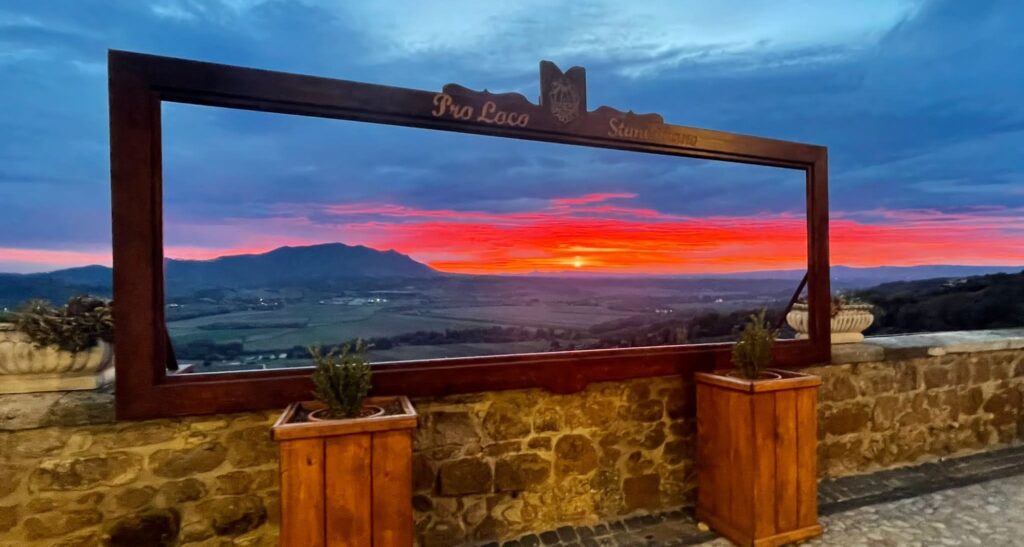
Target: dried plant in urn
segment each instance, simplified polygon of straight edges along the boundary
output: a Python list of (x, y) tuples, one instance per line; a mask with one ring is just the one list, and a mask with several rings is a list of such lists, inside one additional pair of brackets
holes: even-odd
[(365, 356), (367, 346), (361, 339), (352, 344), (343, 344), (339, 349), (335, 348), (323, 355), (319, 347), (309, 348), (315, 364), (313, 379), (315, 389), (312, 395), (326, 407), (310, 413), (309, 420), (345, 419), (374, 416), (383, 413), (383, 408), (370, 406), (364, 407), (363, 402), (371, 388), (371, 367)]
[(99, 340), (113, 343), (113, 321), (110, 301), (88, 296), (74, 296), (62, 307), (54, 307), (45, 301), (39, 300), (28, 301), (18, 312), (11, 314), (16, 328), (27, 335), (38, 347), (53, 346), (63, 351), (75, 353), (86, 350), (96, 345)]
[(740, 376), (745, 379), (754, 380), (769, 378), (776, 378), (779, 376), (765, 371), (772, 363), (772, 351), (777, 333), (770, 325), (766, 318), (766, 312), (763, 308), (759, 313), (751, 315), (744, 327), (737, 342), (733, 347), (732, 354), (732, 362)]

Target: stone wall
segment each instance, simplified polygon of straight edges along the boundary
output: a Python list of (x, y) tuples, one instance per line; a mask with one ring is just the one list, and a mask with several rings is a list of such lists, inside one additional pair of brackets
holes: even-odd
[(66, 395), (54, 394), (3, 396), (0, 400), (0, 546), (151, 546), (184, 544), (200, 546), (240, 545), (269, 546), (277, 544), (278, 501), (277, 446), (267, 436), (273, 414), (259, 413), (174, 420), (113, 423), (111, 393), (72, 392)]
[(950, 455), (973, 452), (1024, 441), (1024, 350), (1012, 350), (909, 358), (893, 361), (840, 364), (810, 369), (824, 379), (819, 395), (819, 471), (824, 476), (838, 476), (863, 473)]
[[(503, 538), (569, 524), (583, 524), (691, 504), (695, 482), (693, 385), (677, 377), (592, 385), (578, 394), (554, 395), (536, 389), (414, 400), (421, 417), (414, 453), (414, 505), (418, 539), (422, 545), (453, 545)], [(278, 517), (276, 447), (267, 434), (274, 412), (132, 423), (113, 423), (109, 392), (9, 396), (0, 398), (0, 545), (158, 545), (161, 537), (187, 545), (275, 545)], [(809, 370), (823, 377), (819, 418), (819, 469), (824, 476), (859, 473), (1020, 442), (1024, 437), (1024, 332), (877, 339), (868, 344), (835, 348), (834, 364)]]
[(421, 418), (416, 440), (414, 500), (418, 535), (425, 546), (441, 546), (511, 537), (568, 523), (591, 523), (606, 517), (666, 508), (688, 502), (694, 487), (693, 463), (694, 415), (694, 387), (675, 377), (593, 385), (579, 394), (554, 395), (538, 390), (510, 391), (415, 402)]
[[(578, 394), (559, 396), (534, 390), (486, 394), (416, 402), (422, 416), (415, 457), (417, 530), (423, 545), (450, 545), (510, 537), (569, 524), (589, 524), (637, 513), (692, 504), (695, 484), (693, 386), (674, 377), (595, 385)], [(819, 471), (822, 476), (838, 476), (915, 463), (934, 458), (983, 450), (1024, 440), (1024, 350), (950, 352), (904, 339), (888, 352), (879, 345), (838, 348), (835, 361), (873, 359), (869, 362), (841, 363), (807, 370), (823, 378), (819, 399)]]

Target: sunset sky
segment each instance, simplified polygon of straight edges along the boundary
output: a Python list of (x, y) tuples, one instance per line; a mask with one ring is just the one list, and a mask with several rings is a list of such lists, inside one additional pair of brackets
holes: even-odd
[[(105, 55), (114, 48), (433, 90), (449, 82), (536, 97), (539, 59), (588, 68), (588, 106), (661, 113), (668, 122), (821, 144), (830, 147), (832, 263), (856, 266), (939, 264), (1024, 265), (1024, 68), (1024, 36), (1016, 26), (1024, 12), (1020, 2), (878, 1), (853, 3), (786, 1), (644, 3), (644, 8), (613, 2), (446, 3), (443, 11), (418, 2), (388, 11), (362, 3), (238, 0), (122, 1), (14, 1), (0, 7), (0, 271), (28, 272), (110, 261), (109, 178)], [(332, 241), (396, 250), (441, 270), (468, 273), (588, 272), (667, 274), (801, 268), (807, 261), (802, 172), (343, 122), (169, 104), (163, 106), (167, 256), (201, 258)]]

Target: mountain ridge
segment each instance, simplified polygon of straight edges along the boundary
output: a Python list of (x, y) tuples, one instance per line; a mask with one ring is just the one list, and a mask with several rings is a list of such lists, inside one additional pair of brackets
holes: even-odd
[[(441, 272), (394, 250), (383, 251), (360, 245), (348, 245), (336, 242), (304, 246), (282, 246), (263, 253), (226, 255), (204, 260), (184, 259), (166, 259), (166, 278), (169, 291), (175, 291), (219, 287), (271, 287), (360, 278), (415, 278), (420, 279), (459, 275)], [(0, 273), (0, 306), (12, 305), (25, 299), (24, 295), (60, 302), (75, 294), (89, 293), (109, 297), (112, 285), (112, 268), (100, 265), (88, 265), (38, 273)], [(865, 288), (883, 283), (966, 277), (1022, 271), (1022, 266), (922, 265), (916, 266), (886, 266), (862, 268), (838, 265), (832, 267), (833, 285), (838, 288)], [(701, 279), (800, 280), (804, 270), (767, 270), (721, 274), (695, 274), (660, 276), (603, 275), (584, 272), (568, 272), (564, 274), (536, 274), (537, 277), (562, 277), (570, 279), (633, 277)]]
[[(431, 278), (446, 275), (394, 250), (380, 251), (362, 245), (352, 246), (341, 243), (327, 243), (307, 246), (283, 246), (264, 253), (222, 256), (206, 260), (166, 259), (165, 274), (169, 291), (224, 287), (240, 287), (281, 286), (357, 278)], [(54, 301), (62, 301), (75, 294), (89, 293), (99, 296), (110, 296), (112, 287), (112, 268), (100, 265), (88, 265), (49, 272), (24, 274), (0, 273), (0, 305), (12, 305), (25, 299), (24, 295)]]

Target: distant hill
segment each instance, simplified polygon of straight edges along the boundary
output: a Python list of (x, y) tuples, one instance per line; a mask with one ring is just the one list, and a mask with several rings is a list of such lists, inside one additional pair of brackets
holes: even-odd
[(86, 266), (47, 273), (21, 274), (0, 273), (0, 311), (5, 307), (12, 308), (30, 298), (44, 299), (53, 302), (64, 302), (73, 295), (88, 294), (105, 297), (111, 297), (112, 273), (110, 268), (102, 266)]
[(1024, 272), (1012, 274), (1003, 273), (980, 276), (885, 283), (869, 289), (855, 292), (854, 296), (876, 305), (876, 320), (869, 334), (887, 334), (913, 332), (1011, 328), (1024, 326)]
[(219, 287), (273, 287), (339, 279), (377, 277), (404, 278), (426, 278), (438, 276), (439, 272), (396, 251), (380, 251), (363, 246), (348, 246), (339, 242), (301, 247), (283, 247), (261, 254), (223, 256), (210, 260), (167, 260), (166, 271), (168, 285), (192, 288)]
[[(339, 242), (301, 247), (283, 247), (261, 254), (235, 255), (206, 260), (166, 260), (166, 278), (169, 292), (221, 287), (244, 288), (318, 284), (353, 278), (428, 278), (443, 275), (429, 267), (393, 250), (379, 251), (363, 246), (349, 246)], [(111, 296), (112, 269), (102, 266), (87, 266), (36, 274), (0, 274), (0, 307), (16, 305), (30, 296), (60, 302), (75, 294), (89, 293), (99, 296)]]
[[(862, 288), (890, 282), (923, 280), (944, 278), (958, 278), (999, 273), (1012, 273), (1024, 270), (1024, 265), (1012, 266), (931, 265), (911, 266), (885, 266), (864, 268), (835, 265), (831, 267), (831, 279), (834, 286), (840, 288)], [(717, 277), (752, 279), (785, 279), (798, 280), (802, 278), (805, 270), (771, 270), (769, 271), (745, 272), (721, 275)]]
[[(363, 246), (349, 246), (339, 242), (318, 245), (277, 248), (266, 253), (218, 257), (210, 260), (168, 260), (166, 266), (168, 294), (214, 288), (276, 288), (286, 286), (312, 286), (323, 287), (353, 279), (406, 278), (426, 279), (446, 275), (395, 251), (380, 251)], [(0, 308), (13, 306), (31, 297), (44, 298), (57, 303), (73, 295), (85, 293), (110, 297), (112, 273), (110, 268), (102, 266), (85, 266), (46, 273), (24, 274), (0, 274)], [(936, 279), (961, 278), (995, 273), (1020, 271), (1022, 267), (931, 265), (927, 266), (860, 268), (832, 266), (833, 287), (837, 289), (863, 289), (890, 282)], [(804, 270), (778, 270), (740, 273), (673, 276), (658, 276), (659, 279), (717, 279), (726, 280), (797, 281), (804, 275)], [(582, 273), (578, 277), (605, 277), (612, 279), (628, 276), (589, 275)], [(522, 279), (563, 276), (514, 276)]]

